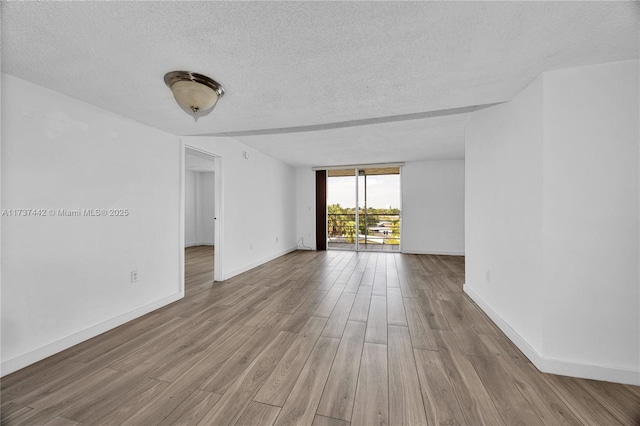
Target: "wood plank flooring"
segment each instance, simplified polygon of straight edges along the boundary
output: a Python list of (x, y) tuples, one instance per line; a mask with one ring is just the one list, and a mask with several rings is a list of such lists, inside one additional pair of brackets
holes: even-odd
[(391, 253), (320, 252), (296, 251), (222, 283), (212, 283), (213, 248), (207, 246), (186, 249), (186, 298), (1, 379), (1, 425), (79, 425), (318, 425), (640, 425), (640, 387), (541, 374), (462, 292), (465, 258)]

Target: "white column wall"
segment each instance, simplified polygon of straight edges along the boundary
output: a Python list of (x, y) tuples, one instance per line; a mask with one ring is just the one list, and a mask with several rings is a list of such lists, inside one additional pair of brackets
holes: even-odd
[[(182, 297), (180, 274), (180, 226), (181, 146), (178, 138), (69, 97), (2, 73), (2, 209), (41, 209), (47, 216), (2, 216), (2, 342), (1, 347), (2, 375), (14, 371)], [(106, 210), (107, 216), (85, 216), (84, 210)], [(61, 210), (81, 211), (80, 216), (62, 216)], [(131, 283), (131, 271), (138, 271), (138, 283)], [(118, 216), (108, 215), (116, 210), (127, 212)]]
[(538, 77), (510, 102), (475, 112), (471, 117), (467, 128), (465, 161), (466, 167), (465, 181), (466, 291), (476, 294), (512, 328), (514, 332), (537, 352), (542, 351), (542, 222), (542, 78)]
[(640, 211), (638, 193), (640, 95), (638, 61), (625, 61), (550, 72), (544, 75), (544, 274), (546, 289), (544, 304), (544, 356), (555, 361), (596, 366), (606, 370), (617, 371), (622, 378), (632, 371), (640, 379), (640, 276), (638, 272), (640, 253), (638, 244)]
[(640, 145), (639, 69), (637, 60), (581, 67), (544, 73), (510, 102), (473, 113), (467, 129), (466, 144), (466, 291), (542, 371), (640, 385), (640, 199), (639, 195)]

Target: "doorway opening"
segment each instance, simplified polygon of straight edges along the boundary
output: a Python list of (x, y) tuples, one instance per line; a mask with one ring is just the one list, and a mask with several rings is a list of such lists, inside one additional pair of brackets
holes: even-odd
[(378, 251), (401, 251), (401, 204), (400, 167), (364, 167), (360, 168), (332, 169), (327, 170), (327, 248), (335, 250)]
[(218, 163), (219, 159), (211, 154), (189, 147), (185, 147), (184, 164), (184, 197), (184, 267), (185, 289), (187, 293), (196, 289), (217, 279), (217, 260), (219, 256), (218, 237), (219, 230), (217, 225), (218, 197), (217, 185)]

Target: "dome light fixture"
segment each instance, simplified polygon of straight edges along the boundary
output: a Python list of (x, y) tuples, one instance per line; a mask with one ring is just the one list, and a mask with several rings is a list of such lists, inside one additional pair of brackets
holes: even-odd
[(163, 78), (166, 84), (172, 91), (176, 101), (183, 110), (194, 117), (195, 121), (211, 112), (220, 98), (224, 95), (224, 90), (222, 86), (212, 79), (204, 75), (188, 71), (175, 71), (167, 73)]

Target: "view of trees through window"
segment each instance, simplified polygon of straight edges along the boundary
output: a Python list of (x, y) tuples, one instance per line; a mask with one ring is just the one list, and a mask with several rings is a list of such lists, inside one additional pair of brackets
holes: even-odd
[[(360, 243), (365, 244), (364, 235), (369, 235), (373, 236), (376, 232), (387, 238), (374, 240), (369, 237), (367, 243), (380, 243), (384, 240), (384, 244), (399, 244), (400, 232), (400, 225), (399, 220), (400, 210), (396, 208), (359, 208), (359, 227)], [(328, 228), (330, 237), (344, 237), (344, 241), (350, 243), (355, 243), (355, 233), (356, 223), (355, 219), (356, 211), (355, 207), (345, 208), (338, 204), (332, 204), (327, 206), (328, 214)]]

